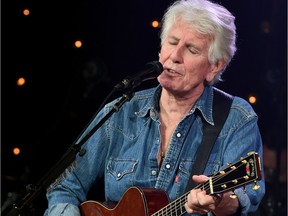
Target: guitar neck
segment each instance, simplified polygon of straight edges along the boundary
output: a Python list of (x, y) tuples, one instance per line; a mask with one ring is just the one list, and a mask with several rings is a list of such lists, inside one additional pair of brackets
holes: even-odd
[(184, 206), (184, 205), (187, 201), (187, 197), (190, 191), (189, 191), (175, 200), (171, 202), (165, 207), (159, 210), (153, 214), (151, 215), (154, 216), (168, 216), (166, 215), (180, 216), (188, 212), (186, 210)]

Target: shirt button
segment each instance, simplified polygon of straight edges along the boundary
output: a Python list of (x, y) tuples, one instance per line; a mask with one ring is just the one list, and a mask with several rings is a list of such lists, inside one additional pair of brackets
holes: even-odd
[(170, 169), (171, 165), (170, 167), (170, 164), (167, 164), (165, 165), (166, 169)]
[(177, 136), (179, 139), (181, 137), (181, 133), (177, 133), (176, 137)]
[(158, 173), (157, 172), (156, 170), (152, 170), (151, 174), (154, 176)]
[(120, 177), (121, 175), (121, 173), (119, 173), (118, 172), (117, 177)]

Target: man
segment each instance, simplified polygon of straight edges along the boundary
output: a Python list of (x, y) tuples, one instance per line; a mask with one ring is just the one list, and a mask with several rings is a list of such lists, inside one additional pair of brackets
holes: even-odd
[[(205, 122), (214, 125), (212, 102), (214, 93), (212, 85), (221, 80), (221, 75), (236, 52), (235, 40), (236, 36), (236, 28), (234, 24), (234, 16), (223, 7), (207, 0), (179, 0), (170, 6), (163, 17), (161, 36), (161, 47), (159, 58), (164, 70), (157, 79), (160, 85), (155, 88), (148, 89), (135, 93), (134, 97), (104, 123), (87, 141), (83, 146), (87, 153), (83, 157), (78, 156), (75, 161), (59, 179), (48, 189), (47, 196), (49, 207), (44, 215), (80, 215), (79, 205), (87, 200), (87, 195), (100, 178), (104, 177), (105, 193), (105, 201), (119, 202), (127, 190), (133, 186), (145, 188), (155, 188), (165, 190), (171, 202), (184, 194), (192, 168), (195, 164), (196, 152), (203, 137), (202, 128)], [(257, 152), (262, 157), (262, 142), (257, 123), (257, 115), (246, 101), (234, 95), (228, 117), (215, 143), (203, 174), (199, 176), (193, 176), (194, 181), (201, 183), (207, 180), (207, 176), (223, 169), (230, 162), (235, 162), (252, 151)], [(187, 214), (245, 215), (256, 210), (265, 192), (264, 180), (259, 180), (260, 189), (256, 191), (252, 190), (252, 186), (247, 186), (245, 194), (241, 188), (234, 191), (238, 198), (232, 199), (230, 191), (214, 196), (208, 195), (204, 189), (194, 189), (189, 193), (185, 207)], [(117, 99), (105, 106), (93, 120), (82, 136), (86, 134), (111, 110)]]

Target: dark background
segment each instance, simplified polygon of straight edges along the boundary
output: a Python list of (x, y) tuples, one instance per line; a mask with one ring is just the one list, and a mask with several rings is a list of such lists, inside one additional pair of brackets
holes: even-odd
[[(1, 10), (1, 200), (2, 208), (16, 197), (26, 193), (25, 189), (26, 185), (38, 182), (73, 143), (92, 117), (101, 103), (115, 85), (128, 75), (138, 72), (148, 61), (158, 60), (159, 42), (159, 29), (150, 27), (153, 19), (160, 21), (165, 9), (172, 1), (167, 0), (125, 1), (71, 0), (67, 1), (44, 0), (40, 1), (20, 0), (3, 0)], [(287, 0), (218, 0), (236, 16), (238, 52), (224, 74), (224, 82), (217, 86), (230, 93), (247, 99), (251, 95), (257, 96), (257, 102), (253, 106), (259, 116), (259, 124), (265, 145), (276, 154), (286, 151), (287, 85)], [(279, 197), (286, 199), (286, 186), (285, 193), (275, 194), (269, 190), (263, 202), (263, 215), (278, 215), (279, 201), (283, 205), (283, 200), (278, 201)], [(31, 204), (37, 215), (41, 215), (46, 207), (45, 193), (41, 195)], [(278, 183), (279, 163), (273, 170), (271, 184)], [(19, 87), (15, 83), (19, 77), (26, 77), (26, 85)], [(83, 46), (78, 50), (73, 45), (74, 41), (79, 39), (83, 41)], [(148, 81), (138, 88), (144, 88), (157, 84), (153, 81)], [(12, 151), (15, 146), (21, 149), (21, 155), (15, 156)], [(32, 13), (27, 17), (23, 16), (22, 11), (28, 7)]]

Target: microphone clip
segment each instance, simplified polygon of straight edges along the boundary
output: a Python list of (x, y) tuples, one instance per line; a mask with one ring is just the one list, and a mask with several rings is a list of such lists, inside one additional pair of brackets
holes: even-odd
[(157, 77), (162, 73), (163, 69), (163, 67), (161, 63), (157, 61), (151, 61), (153, 62), (148, 62), (145, 69), (137, 73), (133, 76), (129, 76), (123, 79), (121, 82), (114, 86), (114, 89), (118, 91), (120, 90), (127, 89), (133, 89), (138, 86), (144, 81), (153, 79)]

